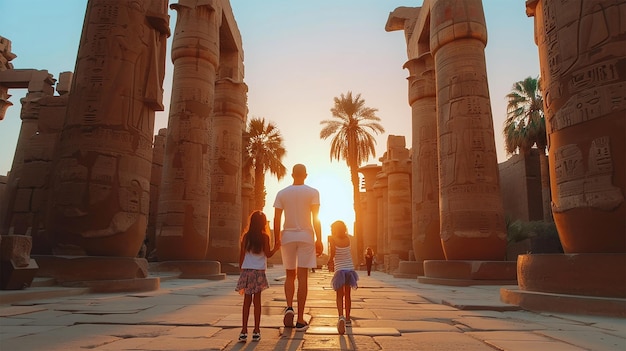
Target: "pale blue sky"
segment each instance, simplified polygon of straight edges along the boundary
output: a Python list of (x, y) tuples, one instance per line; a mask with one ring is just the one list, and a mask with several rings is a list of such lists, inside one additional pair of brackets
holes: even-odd
[[(384, 28), (389, 13), (399, 6), (421, 6), (422, 1), (404, 0), (230, 0), (241, 33), (244, 47), (245, 81), (248, 86), (249, 117), (263, 117), (276, 123), (283, 135), (288, 153), (283, 163), (290, 169), (294, 163), (305, 163), (309, 169), (309, 183), (320, 189), (322, 198), (321, 214), (325, 233), (333, 220), (340, 219), (349, 223), (353, 221), (351, 189), (346, 163), (329, 160), (329, 142), (319, 139), (320, 121), (329, 118), (334, 97), (350, 90), (363, 96), (367, 106), (377, 108), (387, 133), (378, 137), (377, 156), (368, 163), (377, 163), (386, 148), (388, 135), (405, 135), (408, 149), (411, 145), (411, 114), (407, 99), (407, 71), (402, 68), (407, 59), (403, 32), (386, 32)], [(12, 51), (18, 56), (12, 62), (16, 68), (47, 69), (56, 79), (61, 71), (73, 71), (87, 0), (1, 0), (0, 5), (0, 35), (12, 40)], [(533, 37), (533, 19), (525, 16), (525, 0), (483, 0), (489, 38), (486, 50), (487, 69), (499, 162), (506, 160), (501, 131), (506, 112), (505, 97), (514, 82), (539, 74), (538, 54)], [(0, 125), (0, 175), (9, 171), (20, 126), (19, 101), (26, 91), (11, 90), (13, 105)], [(289, 184), (292, 179), (288, 176), (280, 182), (268, 176), (266, 185), (268, 194), (266, 209), (269, 219), (273, 217), (272, 203), (277, 190)], [(165, 77), (166, 110), (157, 115), (155, 130), (166, 127), (171, 80), (171, 68)], [(175, 24), (175, 12), (170, 11), (172, 29)]]

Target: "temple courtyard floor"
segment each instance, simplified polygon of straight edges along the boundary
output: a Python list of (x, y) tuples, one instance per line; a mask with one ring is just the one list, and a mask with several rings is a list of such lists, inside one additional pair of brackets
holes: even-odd
[(601, 351), (626, 350), (626, 318), (525, 311), (500, 301), (500, 286), (475, 286), (463, 287), (423, 284), (414, 279), (403, 279), (381, 272), (360, 272), (359, 288), (352, 292), (352, 326), (348, 327), (345, 335), (339, 335), (336, 328), (337, 316), (334, 291), (330, 287), (331, 272), (319, 269), (309, 274), (309, 292), (305, 312), (311, 326), (306, 332), (298, 332), (282, 325), (285, 302), (283, 290), (284, 269), (278, 264), (266, 271), (272, 287), (262, 292), (261, 341), (251, 341), (253, 319), (251, 311), (248, 342), (237, 343), (241, 325), (241, 311), (243, 299), (234, 289), (238, 275), (228, 275), (222, 280), (179, 279), (163, 276), (158, 291), (96, 294), (83, 289), (53, 286), (35, 287), (14, 291), (0, 291), (0, 351), (38, 350), (186, 350), (425, 350), (516, 351), (539, 350), (562, 351), (588, 350)]

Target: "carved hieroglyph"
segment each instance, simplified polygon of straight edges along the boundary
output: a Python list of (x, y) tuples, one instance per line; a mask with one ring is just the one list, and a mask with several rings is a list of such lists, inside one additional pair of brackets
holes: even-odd
[(48, 230), (55, 243), (55, 253), (71, 252), (91, 255), (135, 257), (145, 237), (148, 214), (153, 133), (155, 111), (162, 110), (162, 84), (164, 76), (166, 41), (169, 31), (169, 20), (166, 0), (93, 0), (88, 2), (78, 54), (76, 69), (64, 124), (55, 159), (55, 168), (50, 197)]
[(613, 252), (626, 253), (626, 205), (624, 201), (626, 186), (626, 28), (626, 0), (604, 0), (586, 1), (580, 0), (558, 1), (531, 0), (526, 2), (527, 14), (534, 17), (535, 27), (535, 39), (539, 52), (546, 124), (548, 134), (550, 175), (554, 218), (565, 253), (604, 253)]
[[(444, 0), (425, 0), (421, 8), (400, 7), (390, 14), (386, 30), (404, 30), (407, 41), (408, 67), (415, 70), (415, 59), (423, 59), (423, 54), (433, 55), (436, 92), (440, 233), (446, 260), (503, 260), (505, 255), (506, 231), (498, 175), (497, 162), (488, 88), (484, 50), (486, 43), (487, 33), (481, 0), (452, 1)], [(422, 171), (416, 170), (415, 175)]]

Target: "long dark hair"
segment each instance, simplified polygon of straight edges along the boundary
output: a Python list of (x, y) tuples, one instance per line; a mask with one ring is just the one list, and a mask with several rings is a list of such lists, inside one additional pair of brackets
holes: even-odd
[(269, 236), (268, 224), (266, 216), (263, 212), (257, 210), (250, 215), (249, 220), (248, 227), (243, 236), (242, 240), (242, 244), (245, 249), (245, 251), (249, 251), (257, 254), (263, 251), (264, 241), (264, 236)]

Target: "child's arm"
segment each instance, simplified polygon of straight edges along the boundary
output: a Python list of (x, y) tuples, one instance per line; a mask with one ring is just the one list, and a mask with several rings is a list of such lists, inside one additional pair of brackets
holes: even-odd
[(335, 248), (335, 244), (334, 239), (331, 235), (328, 239), (329, 243), (329, 258), (327, 264), (329, 271), (334, 271), (334, 266)]
[(264, 243), (263, 247), (264, 251), (266, 257), (272, 257), (277, 250), (278, 249), (277, 246), (279, 245), (275, 245), (273, 249), (270, 249), (270, 247), (269, 236), (264, 236)]
[(245, 254), (245, 248), (244, 241), (245, 235), (240, 242), (240, 248), (239, 265), (240, 269), (242, 265), (244, 260)]

